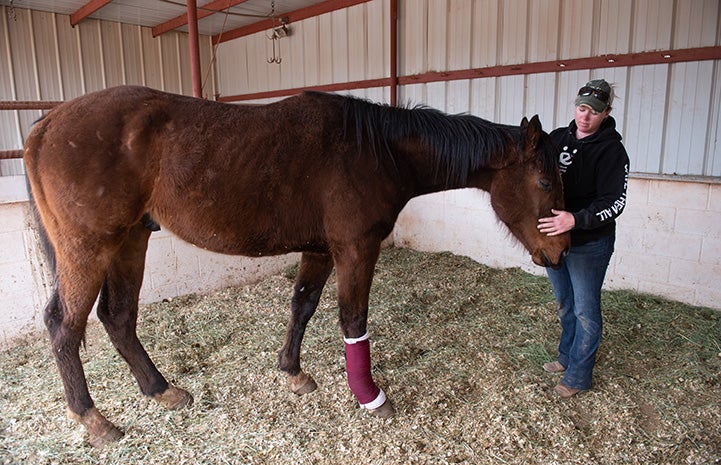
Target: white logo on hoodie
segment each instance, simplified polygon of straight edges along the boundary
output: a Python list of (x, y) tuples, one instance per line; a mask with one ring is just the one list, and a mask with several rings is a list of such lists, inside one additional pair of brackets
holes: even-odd
[(571, 153), (568, 152), (569, 146), (564, 146), (559, 156), (559, 168), (562, 173), (566, 173), (567, 167), (571, 165), (573, 160), (573, 156), (577, 153), (578, 149), (574, 149)]

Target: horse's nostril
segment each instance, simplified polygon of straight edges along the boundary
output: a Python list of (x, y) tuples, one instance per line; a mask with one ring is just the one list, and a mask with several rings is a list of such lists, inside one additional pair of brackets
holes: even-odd
[(569, 249), (565, 249), (559, 254), (558, 262), (554, 262), (547, 254), (545, 250), (541, 250), (541, 257), (544, 266), (556, 270), (560, 269), (563, 263), (569, 252)]
[(559, 257), (558, 263), (552, 263), (549, 265), (552, 269), (556, 270), (560, 269), (562, 265), (569, 253), (569, 249), (564, 249), (561, 253)]
[(541, 256), (543, 263), (544, 266), (547, 267), (553, 266), (553, 263), (548, 256), (545, 250), (542, 250), (541, 252)]

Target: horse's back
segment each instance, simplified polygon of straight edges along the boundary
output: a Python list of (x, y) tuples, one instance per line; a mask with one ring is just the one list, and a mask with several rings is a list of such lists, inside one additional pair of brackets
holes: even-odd
[(141, 87), (125, 86), (92, 93), (60, 105), (39, 122), (26, 143), (26, 160), (31, 185), (58, 220), (71, 223), (92, 233), (121, 231), (138, 222), (146, 213), (184, 240), (216, 252), (249, 255), (267, 255), (299, 250), (326, 250), (329, 215), (360, 230), (370, 228), (355, 211), (392, 219), (392, 213), (379, 213), (366, 207), (381, 177), (373, 160), (358, 155), (354, 139), (344, 131), (342, 97), (308, 92), (272, 104), (256, 106), (223, 104)]

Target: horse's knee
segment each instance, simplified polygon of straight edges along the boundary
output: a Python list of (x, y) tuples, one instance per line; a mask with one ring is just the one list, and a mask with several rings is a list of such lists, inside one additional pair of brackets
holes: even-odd
[(94, 447), (99, 448), (118, 440), (123, 436), (123, 433), (109, 421), (93, 406), (81, 414), (68, 410), (67, 414), (69, 418), (76, 421), (85, 427), (89, 435), (88, 442)]
[(107, 328), (113, 324), (113, 318), (111, 318), (110, 306), (107, 295), (106, 284), (104, 284), (101, 290), (98, 300), (96, 311), (97, 316), (101, 323)]
[(297, 315), (299, 321), (305, 324), (308, 322), (316, 310), (322, 293), (323, 287), (317, 288), (313, 288), (298, 284), (295, 286), (291, 301), (291, 312)]
[(153, 218), (149, 213), (145, 213), (142, 217), (141, 220), (141, 224), (147, 229), (151, 231), (160, 231), (161, 227), (160, 226)]
[(70, 367), (73, 363), (73, 357), (77, 357), (79, 348), (85, 337), (86, 318), (73, 318), (67, 314), (67, 310), (56, 290), (51, 297), (44, 310), (44, 322), (49, 334), (51, 344), (56, 360), (60, 365), (61, 375), (63, 370), (70, 370)]
[(52, 339), (57, 332), (62, 324), (63, 316), (63, 311), (57, 289), (54, 291), (45, 307), (43, 316), (45, 325), (49, 332)]
[(115, 331), (121, 330), (130, 327), (134, 327), (137, 317), (137, 303), (131, 298), (124, 298), (122, 293), (123, 289), (116, 287), (112, 290), (114, 298), (110, 299), (111, 291), (111, 282), (106, 279), (101, 289), (98, 300), (97, 309), (97, 314), (98, 318), (108, 330)]

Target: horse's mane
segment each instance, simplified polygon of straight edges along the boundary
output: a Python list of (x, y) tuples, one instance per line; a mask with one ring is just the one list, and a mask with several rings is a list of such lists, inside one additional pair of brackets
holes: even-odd
[[(523, 144), (522, 131), (520, 127), (494, 123), (469, 114), (450, 115), (423, 105), (394, 107), (384, 104), (373, 103), (366, 100), (348, 96), (338, 96), (342, 102), (345, 131), (354, 130), (360, 150), (365, 140), (370, 142), (370, 150), (376, 157), (385, 156), (392, 157), (390, 146), (391, 142), (410, 136), (416, 136), (437, 154), (437, 172), (447, 172), (446, 185), (465, 184), (468, 176), (473, 171), (488, 165), (507, 153), (506, 148), (511, 144)], [(555, 155), (548, 149), (543, 164), (545, 172), (551, 172), (555, 167)]]

